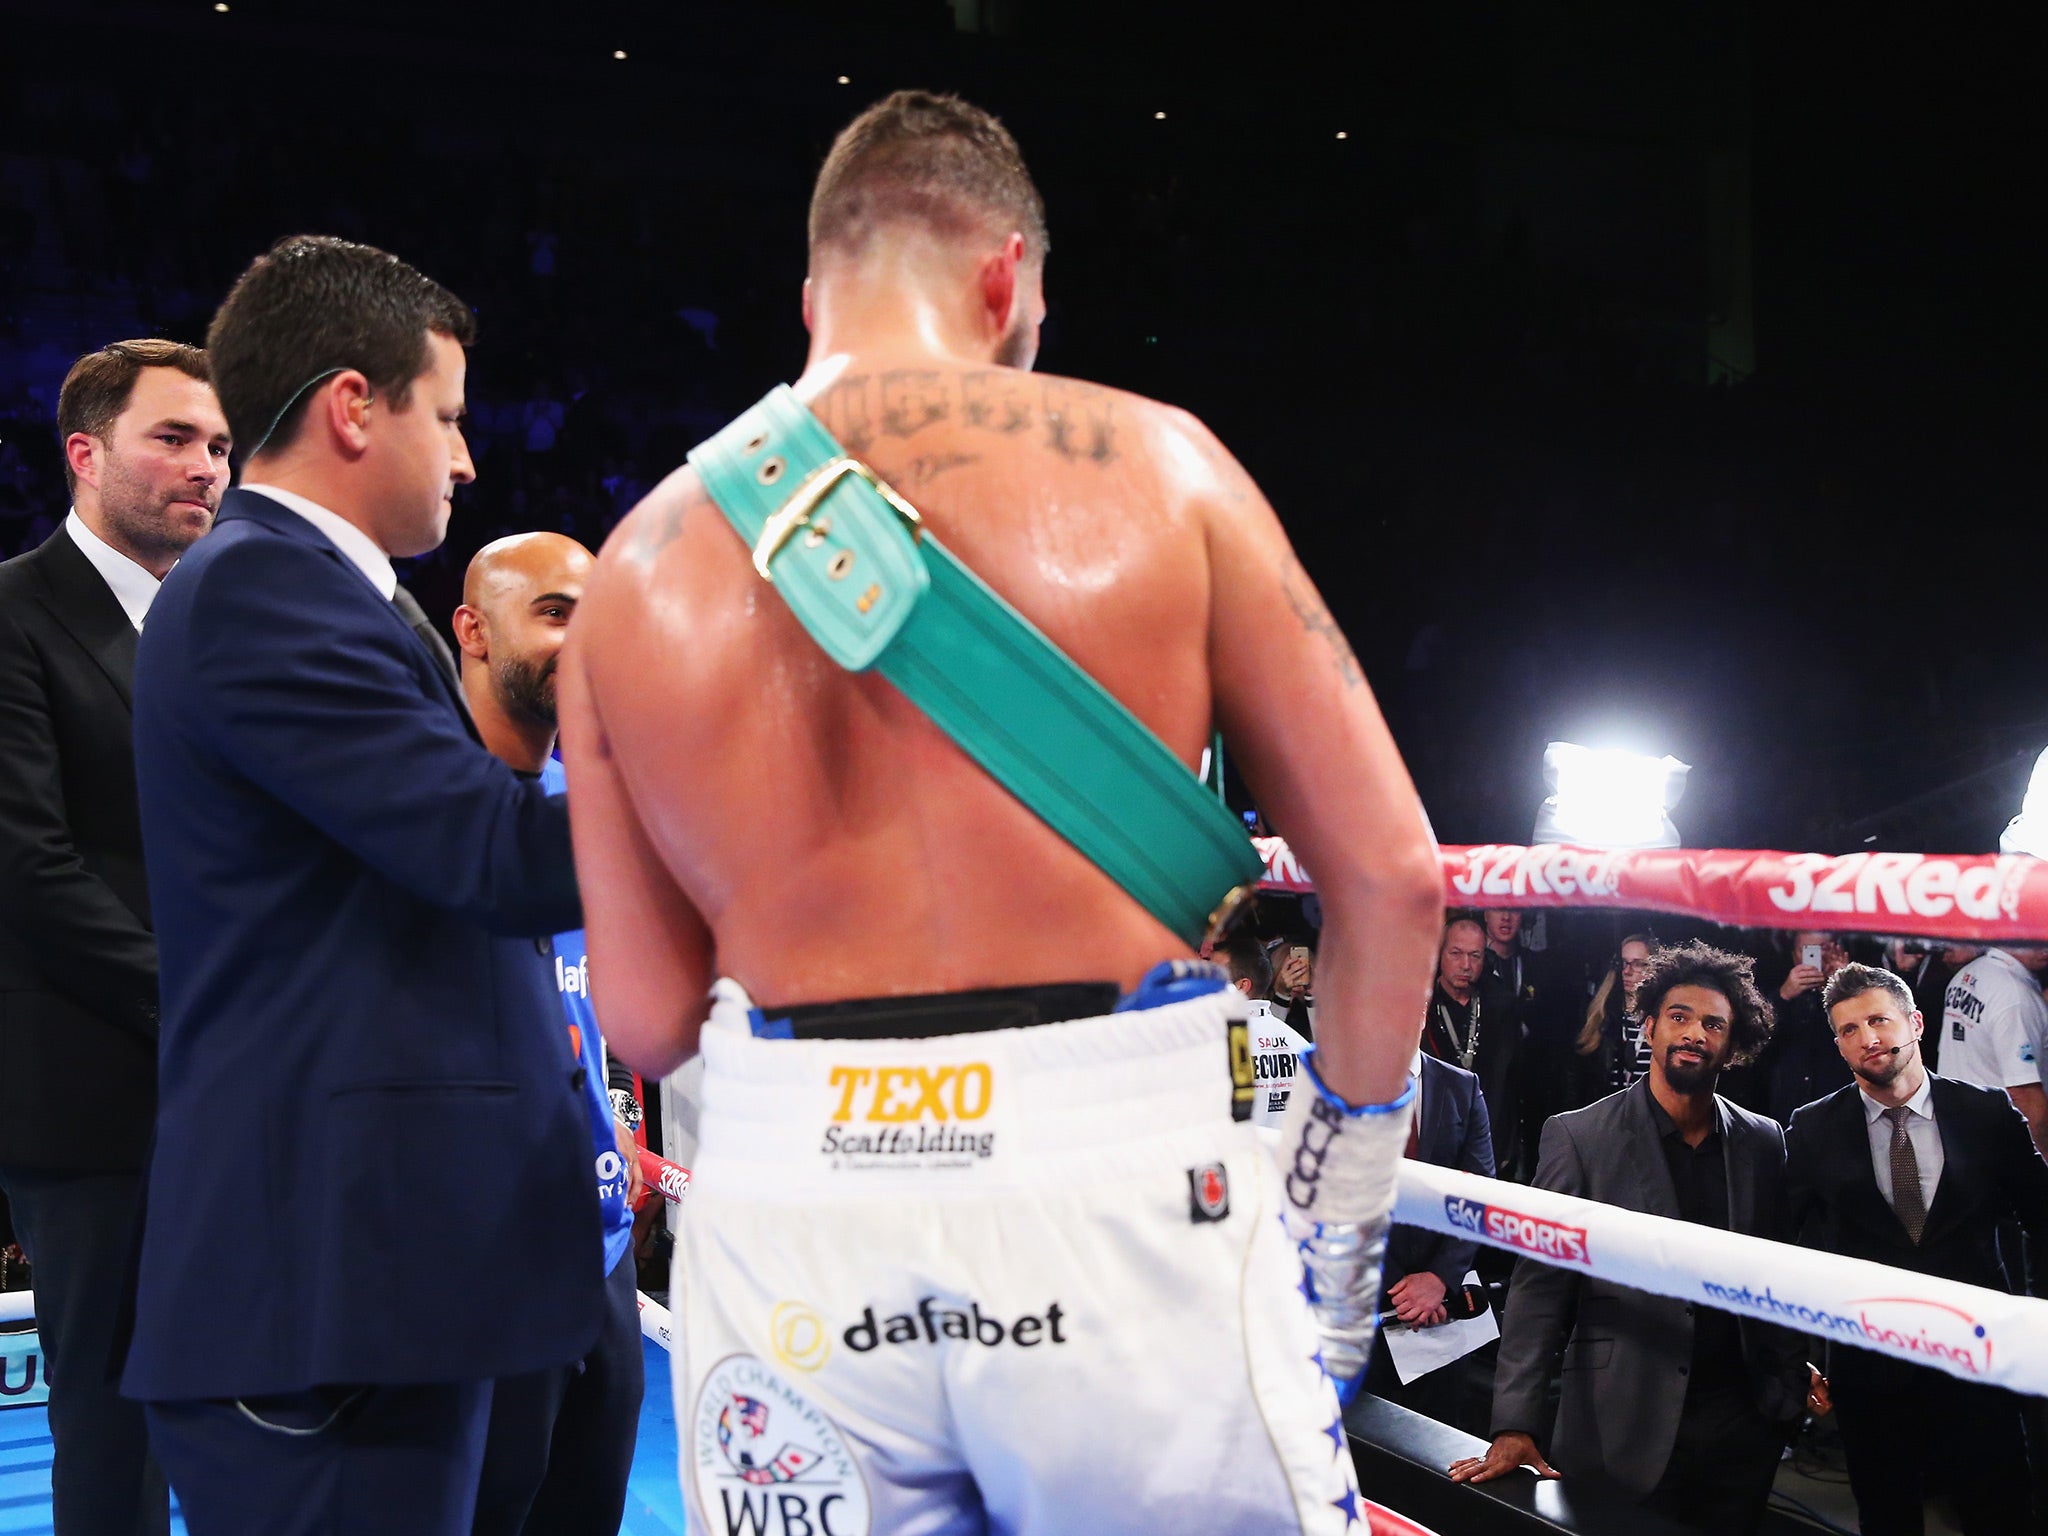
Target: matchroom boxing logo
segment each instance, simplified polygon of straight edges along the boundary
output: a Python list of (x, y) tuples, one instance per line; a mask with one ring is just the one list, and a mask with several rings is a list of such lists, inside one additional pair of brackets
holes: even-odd
[(828, 1116), (819, 1149), (835, 1169), (933, 1170), (971, 1168), (995, 1156), (998, 1132), (982, 1125), (990, 1116), (996, 1093), (994, 1068), (986, 1061), (956, 1064), (885, 1066), (832, 1066), (827, 1073)]
[(1778, 1297), (1768, 1284), (1760, 1290), (1702, 1279), (1702, 1291), (1708, 1302), (1798, 1327), (1806, 1333), (1864, 1343), (1918, 1363), (1945, 1364), (1961, 1375), (1984, 1376), (1990, 1369), (1994, 1344), (1988, 1329), (1971, 1314), (1943, 1303), (1912, 1297), (1872, 1297), (1852, 1300), (1840, 1311)]
[(1445, 1198), (1446, 1216), (1453, 1225), (1480, 1236), (1495, 1245), (1512, 1247), (1551, 1262), (1590, 1266), (1586, 1230), (1518, 1212), (1508, 1208), (1454, 1196)]
[(838, 1426), (781, 1375), (753, 1356), (733, 1354), (713, 1367), (699, 1388), (688, 1427), (687, 1466), (701, 1529), (731, 1536), (870, 1536), (871, 1510), (865, 1482)]

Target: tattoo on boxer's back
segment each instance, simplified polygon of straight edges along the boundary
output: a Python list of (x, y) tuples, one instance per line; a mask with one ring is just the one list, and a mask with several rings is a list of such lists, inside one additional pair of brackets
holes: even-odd
[[(929, 369), (901, 369), (847, 375), (811, 402), (812, 412), (850, 454), (864, 459), (879, 439), (909, 439), (927, 427), (951, 421), (972, 431), (1037, 445), (1068, 462), (1106, 466), (1118, 458), (1115, 399), (1112, 392), (1077, 381), (1037, 377), (1012, 370), (978, 370), (956, 375)], [(652, 516), (643, 516), (623, 554), (632, 564), (645, 567), (679, 536), (684, 518), (694, 508), (716, 509), (699, 487), (688, 499), (676, 497)], [(947, 471), (982, 461), (981, 453), (950, 451), (918, 455), (897, 472), (905, 489), (926, 485)]]
[(1034, 443), (1067, 461), (1107, 465), (1118, 458), (1115, 400), (1111, 392), (1077, 381), (1036, 377), (1009, 370), (978, 370), (954, 376), (938, 370), (907, 369), (849, 375), (839, 380), (813, 402), (812, 411), (851, 455), (864, 456), (879, 438), (907, 439), (929, 426), (949, 421), (972, 431)]

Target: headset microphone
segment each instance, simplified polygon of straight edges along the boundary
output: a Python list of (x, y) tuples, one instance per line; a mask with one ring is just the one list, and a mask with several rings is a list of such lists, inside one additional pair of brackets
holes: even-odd
[(1895, 1057), (1918, 1042), (1909, 1040), (1903, 1044), (1890, 1048), (1888, 1054)]

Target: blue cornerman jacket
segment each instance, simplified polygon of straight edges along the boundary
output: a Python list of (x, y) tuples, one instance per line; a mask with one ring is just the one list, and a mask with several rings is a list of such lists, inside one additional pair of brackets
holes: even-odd
[[(617, 1150), (613, 1114), (607, 1083), (602, 1037), (591, 1000), (586, 938), (581, 928), (554, 935), (554, 974), (571, 1039), (584, 1070), (583, 1094), (594, 1144), (596, 1184), (604, 1234), (604, 1271), (607, 1277), (626, 1256), (632, 1244), (634, 1213), (625, 1200), (630, 1176)], [(552, 794), (566, 794), (565, 772), (559, 760), (551, 757), (543, 767), (542, 783)]]
[(245, 1397), (329, 1384), (414, 1383), (501, 1377), (564, 1363), (587, 1353), (599, 1331), (604, 1295), (590, 1141), (544, 936), (581, 924), (564, 803), (518, 777), (471, 736), (455, 685), (389, 601), (306, 519), (266, 497), (239, 489), (163, 585), (140, 641), (136, 672), (136, 765), (145, 854), (161, 959), (160, 1103), (124, 1392), (146, 1400)]

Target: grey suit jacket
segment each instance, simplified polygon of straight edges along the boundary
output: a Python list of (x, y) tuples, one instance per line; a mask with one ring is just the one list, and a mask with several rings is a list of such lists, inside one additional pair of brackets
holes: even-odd
[[(1547, 1454), (1562, 1474), (1599, 1480), (1637, 1497), (1648, 1493), (1662, 1477), (1675, 1444), (1693, 1344), (1694, 1305), (1522, 1258), (1517, 1264), (1505, 1308), (1494, 1394), (1492, 1433), (1521, 1431), (1545, 1440), (1547, 1391), (1553, 1360), (1564, 1346), (1561, 1398)], [(1586, 1108), (1552, 1117), (1543, 1133), (1535, 1186), (1673, 1219), (1680, 1213), (1643, 1080)], [(1715, 1101), (1727, 1172), (1732, 1231), (1780, 1240), (1790, 1237), (1783, 1195), (1784, 1140), (1780, 1126), (1717, 1097)], [(1796, 1334), (1744, 1318), (1739, 1328), (1758, 1410), (1773, 1423), (1789, 1423), (1803, 1408), (1808, 1376)]]

